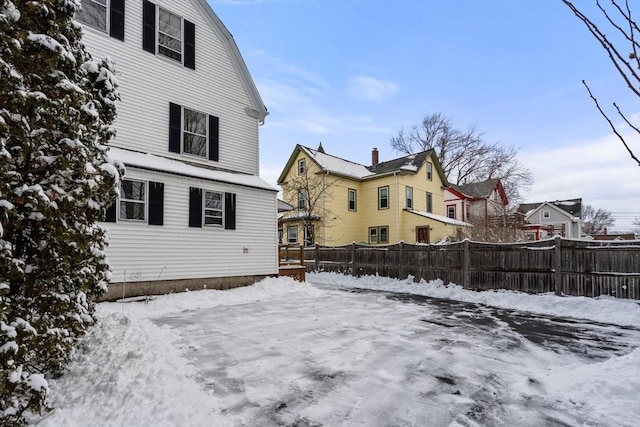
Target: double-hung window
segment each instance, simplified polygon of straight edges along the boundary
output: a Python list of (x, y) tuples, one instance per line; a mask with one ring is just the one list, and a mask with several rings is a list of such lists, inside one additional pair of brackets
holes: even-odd
[(448, 205), (447, 208), (447, 217), (453, 219), (457, 218), (456, 217), (456, 209), (455, 205)]
[(146, 183), (143, 181), (133, 180), (127, 179), (122, 181), (121, 185), (120, 200), (120, 219), (124, 220), (141, 221), (145, 221), (146, 217)]
[(432, 176), (432, 163), (428, 162), (426, 164), (426, 176), (427, 180), (431, 181), (433, 177)]
[(78, 21), (87, 26), (109, 34), (110, 36), (123, 41), (124, 37), (125, 0), (81, 0), (81, 7), (76, 14), (75, 17)]
[(388, 231), (388, 226), (382, 226), (378, 227), (369, 227), (369, 244), (387, 243), (389, 242)]
[(411, 187), (406, 187), (406, 208), (409, 209), (413, 209), (413, 188)]
[(357, 193), (355, 189), (348, 189), (348, 210), (351, 211), (356, 211), (357, 209)]
[(297, 226), (289, 226), (287, 229), (287, 243), (290, 244), (297, 244), (298, 242), (298, 230)]
[(147, 0), (143, 0), (143, 49), (151, 53), (161, 55), (176, 61), (191, 69), (195, 69), (195, 25), (181, 16), (174, 13)]
[(203, 113), (193, 110), (187, 108), (183, 108), (183, 153), (197, 156), (207, 158), (207, 115)]
[(307, 190), (305, 189), (299, 189), (298, 194), (298, 209), (306, 209), (307, 207), (307, 197), (308, 199)]
[(223, 193), (210, 191), (204, 191), (204, 225), (211, 226), (223, 226)]
[(159, 6), (158, 11), (158, 54), (165, 56), (180, 62), (182, 61), (182, 18), (179, 16)]
[(432, 200), (433, 198), (432, 193), (428, 192), (426, 194), (426, 210), (428, 213), (432, 213), (433, 209), (432, 208)]
[(171, 152), (191, 155), (214, 161), (219, 161), (219, 121), (218, 117), (176, 104), (170, 102), (169, 121), (169, 151)]
[(120, 186), (120, 194), (117, 202), (107, 207), (104, 221), (109, 222), (126, 221), (145, 222), (150, 225), (163, 225), (164, 215), (164, 184), (161, 182), (145, 181), (133, 179), (122, 179)]
[(306, 170), (306, 166), (305, 159), (300, 159), (298, 162), (298, 174), (302, 175), (305, 174)]
[(379, 187), (378, 190), (378, 209), (388, 209), (389, 207), (389, 188), (390, 187), (387, 186), (383, 187)]
[(226, 230), (236, 230), (236, 194), (232, 193), (201, 189), (196, 187), (190, 187), (189, 194), (189, 227), (222, 227)]

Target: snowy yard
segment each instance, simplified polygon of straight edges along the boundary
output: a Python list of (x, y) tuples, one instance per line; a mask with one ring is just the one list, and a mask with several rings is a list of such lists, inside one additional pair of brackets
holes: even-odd
[(328, 273), (308, 274), (308, 283), (298, 283), (286, 278), (265, 280), (253, 286), (226, 291), (201, 291), (157, 297), (148, 302), (104, 303), (98, 306), (99, 324), (91, 330), (64, 377), (50, 381), (51, 400), (56, 409), (37, 424), (41, 426), (534, 426), (640, 426), (640, 304), (630, 301), (497, 292), (474, 293), (436, 282), (418, 284), (377, 277), (354, 278)]

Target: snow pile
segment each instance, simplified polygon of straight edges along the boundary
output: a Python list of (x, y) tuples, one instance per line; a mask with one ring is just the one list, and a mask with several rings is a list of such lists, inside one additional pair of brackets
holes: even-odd
[(311, 273), (306, 276), (309, 282), (321, 285), (332, 285), (349, 288), (359, 288), (420, 295), (438, 298), (450, 299), (539, 314), (563, 317), (568, 317), (618, 325), (640, 327), (640, 302), (633, 300), (626, 300), (603, 296), (597, 298), (579, 297), (557, 297), (553, 293), (541, 294), (531, 294), (502, 290), (491, 290), (479, 292), (467, 290), (460, 286), (455, 284), (446, 285), (440, 280), (414, 282), (412, 277), (402, 280), (393, 279), (377, 276), (368, 276), (356, 277), (335, 273)]

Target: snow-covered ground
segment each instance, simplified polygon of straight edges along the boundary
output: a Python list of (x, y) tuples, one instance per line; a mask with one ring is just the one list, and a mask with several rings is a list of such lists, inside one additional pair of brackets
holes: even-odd
[[(559, 297), (508, 292), (472, 292), (436, 281), (417, 283), (377, 277), (354, 278), (330, 273), (308, 274), (308, 283), (297, 283), (288, 278), (267, 279), (249, 287), (223, 291), (197, 291), (158, 297), (146, 302), (101, 303), (98, 308), (99, 323), (86, 336), (65, 376), (49, 381), (51, 402), (55, 410), (35, 423), (42, 426), (427, 426), (561, 425), (566, 426), (639, 426), (640, 418), (640, 306), (637, 302), (604, 298)], [(465, 301), (459, 302), (425, 298), (419, 295)], [(389, 291), (363, 291), (355, 288)]]

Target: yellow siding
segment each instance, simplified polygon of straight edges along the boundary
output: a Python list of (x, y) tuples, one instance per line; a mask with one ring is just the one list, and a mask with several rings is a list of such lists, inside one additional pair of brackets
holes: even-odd
[[(432, 213), (444, 216), (444, 185), (434, 165), (432, 171), (432, 180), (427, 180), (426, 163), (417, 171), (409, 171), (405, 170), (388, 175), (362, 181), (323, 173), (318, 166), (301, 150), (291, 166), (282, 185), (284, 200), (297, 207), (297, 190), (289, 184), (298, 172), (298, 160), (304, 158), (309, 173), (320, 173), (319, 177), (330, 185), (330, 190), (323, 197), (326, 215), (322, 220), (315, 224), (316, 242), (325, 245), (344, 245), (352, 242), (365, 243), (369, 242), (369, 228), (387, 226), (389, 243), (396, 243), (401, 240), (410, 243), (416, 243), (416, 227), (430, 227), (430, 244), (455, 233), (456, 227), (428, 218), (407, 212), (406, 187), (413, 187), (413, 211), (427, 212), (427, 192), (432, 193)], [(389, 207), (385, 209), (378, 209), (378, 190), (382, 187), (389, 187)], [(348, 192), (350, 188), (357, 190), (356, 212), (348, 211)], [(299, 243), (303, 240), (301, 223), (299, 221)], [(283, 230), (286, 242), (286, 223)], [(431, 158), (430, 161), (433, 165), (436, 159)]]

